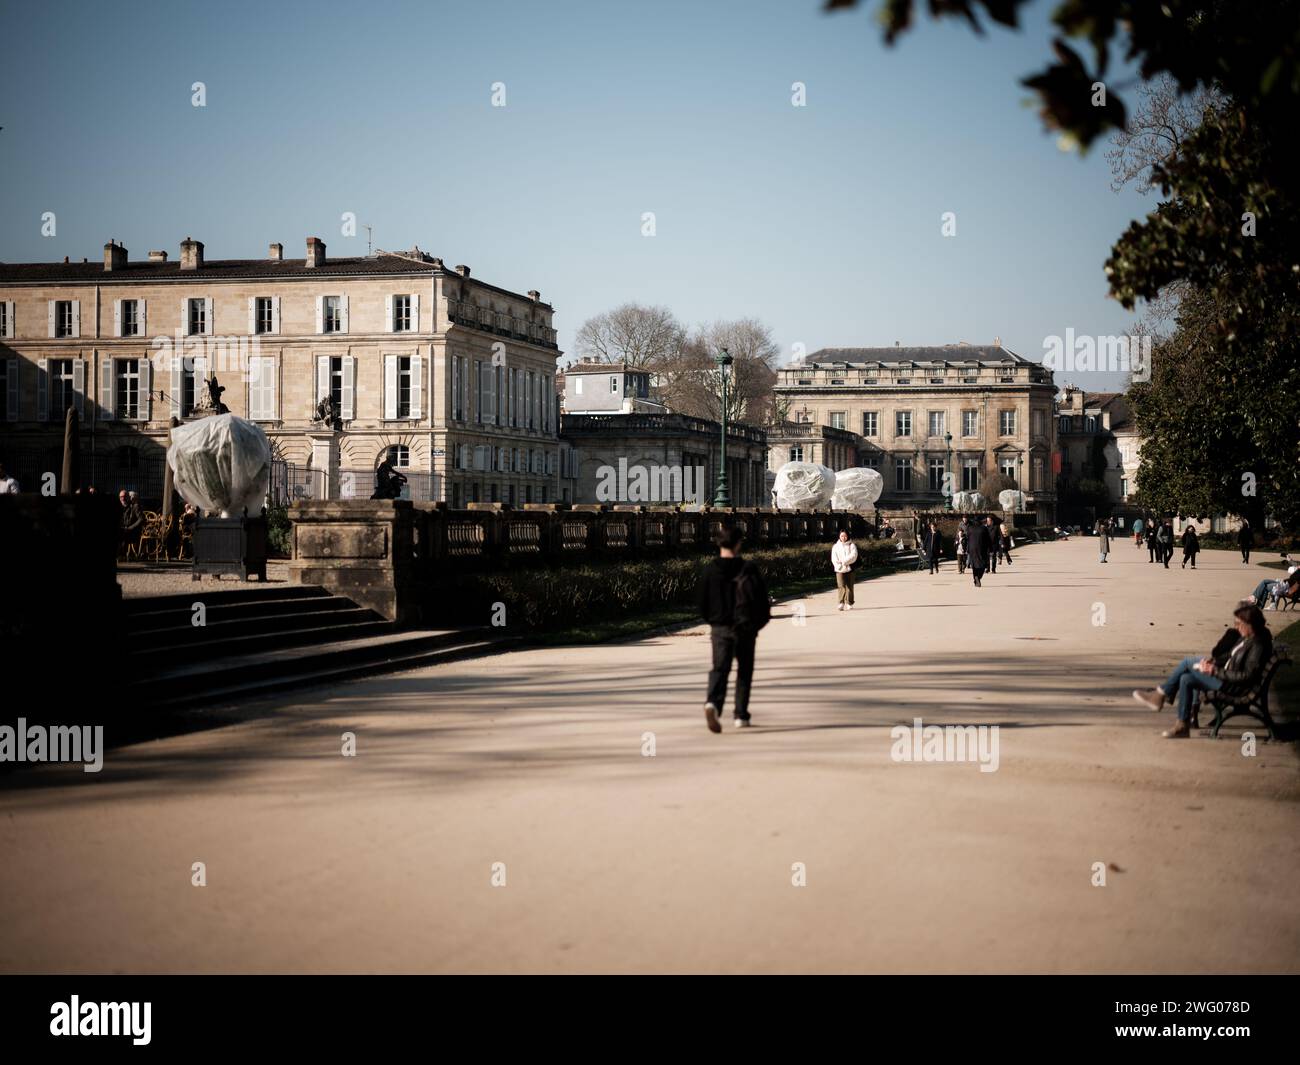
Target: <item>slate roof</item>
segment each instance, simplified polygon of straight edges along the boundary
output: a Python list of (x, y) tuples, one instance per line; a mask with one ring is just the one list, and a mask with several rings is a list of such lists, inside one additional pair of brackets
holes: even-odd
[(915, 364), (919, 367), (949, 365), (959, 366), (1024, 364), (1039, 365), (1001, 346), (987, 345), (950, 344), (937, 346), (860, 348), (824, 348), (808, 356), (806, 367), (841, 365), (851, 368), (887, 367), (896, 368)]

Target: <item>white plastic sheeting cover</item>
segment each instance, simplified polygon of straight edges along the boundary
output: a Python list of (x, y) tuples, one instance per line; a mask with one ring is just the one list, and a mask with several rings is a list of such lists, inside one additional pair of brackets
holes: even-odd
[(175, 489), (183, 499), (208, 513), (219, 512), (222, 517), (240, 516), (246, 507), (250, 516), (260, 516), (269, 487), (271, 448), (264, 431), (257, 425), (228, 413), (201, 419), (173, 428), (167, 458), (173, 472)]
[(970, 491), (956, 492), (953, 498), (953, 505), (956, 510), (963, 511), (978, 511), (987, 509), (987, 500), (981, 493)]
[(859, 511), (870, 510), (883, 492), (883, 478), (877, 470), (864, 467), (859, 467), (837, 471), (835, 478), (832, 506), (834, 510)]
[(782, 509), (799, 510), (823, 509), (829, 506), (835, 489), (836, 475), (831, 469), (819, 464), (803, 462), (787, 462), (777, 471), (775, 485), (778, 507)]
[(1018, 510), (1022, 509), (1024, 494), (1017, 490), (1007, 489), (1000, 492), (998, 498), (1000, 506), (1004, 510)]

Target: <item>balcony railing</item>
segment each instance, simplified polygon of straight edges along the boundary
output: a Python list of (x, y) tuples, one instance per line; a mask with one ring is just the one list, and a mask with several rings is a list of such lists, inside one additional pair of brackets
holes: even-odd
[(447, 314), (453, 324), (470, 327), (494, 334), (551, 348), (556, 348), (558, 335), (556, 331), (539, 323), (500, 312), (493, 311), (489, 308), (476, 306), (466, 301), (447, 299)]
[[(716, 436), (721, 429), (717, 422), (679, 414), (563, 414), (561, 431), (567, 434), (613, 430), (621, 434), (638, 433), (692, 432)], [(767, 444), (767, 434), (763, 429), (733, 422), (728, 422), (728, 437), (763, 446)]]

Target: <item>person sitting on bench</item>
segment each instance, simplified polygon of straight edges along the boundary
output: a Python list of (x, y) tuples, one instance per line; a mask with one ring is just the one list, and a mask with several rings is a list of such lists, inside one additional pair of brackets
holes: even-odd
[(1209, 655), (1200, 659), (1189, 656), (1182, 660), (1163, 684), (1149, 691), (1133, 690), (1133, 698), (1158, 712), (1166, 701), (1177, 702), (1178, 720), (1177, 725), (1161, 734), (1166, 738), (1184, 738), (1190, 735), (1190, 723), (1196, 698), (1201, 691), (1222, 692), (1231, 695), (1245, 693), (1257, 682), (1272, 652), (1272, 635), (1258, 606), (1246, 600), (1234, 610), (1235, 632), (1229, 631)]

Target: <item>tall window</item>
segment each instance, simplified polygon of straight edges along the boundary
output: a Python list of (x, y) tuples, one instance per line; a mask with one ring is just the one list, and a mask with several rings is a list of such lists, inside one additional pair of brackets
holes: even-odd
[(115, 411), (118, 418), (128, 420), (138, 419), (140, 415), (140, 372), (138, 359), (119, 359), (114, 361), (115, 373)]
[(609, 379), (610, 393), (618, 393), (618, 376), (611, 376)]
[(1031, 417), (1032, 434), (1037, 437), (1043, 435), (1043, 413), (1040, 409), (1032, 412)]
[(389, 447), (384, 455), (390, 463), (395, 467), (402, 468), (409, 468), (410, 464), (410, 454), (408, 445), (397, 444)]
[(895, 487), (898, 492), (910, 492), (912, 488), (912, 467), (911, 460), (907, 458), (896, 458), (895, 463)]
[(0, 299), (0, 337), (8, 337), (9, 333), (8, 302)]
[(273, 298), (268, 297), (257, 297), (255, 304), (255, 327), (258, 334), (269, 334), (274, 332)]
[(73, 302), (69, 300), (56, 301), (55, 308), (55, 338), (65, 338), (75, 336), (74, 325)]
[(1003, 457), (999, 460), (999, 467), (1001, 474), (1005, 477), (1013, 480), (1017, 480), (1017, 464), (1015, 458)]
[(336, 411), (341, 411), (343, 402), (344, 361), (341, 356), (330, 357), (330, 372), (329, 376), (331, 401)]
[(929, 437), (943, 437), (946, 432), (946, 413), (942, 411), (929, 411)]
[(1032, 480), (1031, 491), (1041, 491), (1043, 487), (1044, 475), (1044, 459), (1040, 456), (1032, 458), (1031, 476)]
[[(532, 371), (528, 371), (526, 377), (526, 398), (527, 420), (527, 429), (535, 429), (534, 407), (533, 394), (534, 396), (535, 380), (536, 374)], [(611, 378), (612, 381), (617, 379)]]
[(895, 435), (898, 437), (910, 437), (912, 432), (912, 415), (910, 411), (900, 411), (896, 413), (896, 426)]
[(846, 429), (846, 412), (830, 412), (830, 424), (832, 428), (839, 429)]
[(879, 470), (881, 463), (881, 455), (876, 451), (871, 453), (866, 453), (861, 456), (861, 465), (864, 467)]
[(1014, 436), (1016, 433), (1017, 419), (1017, 412), (1014, 410), (1003, 410), (999, 412), (999, 433), (1003, 436)]
[(1097, 430), (1097, 418), (1092, 415), (1085, 416), (1084, 425), (1085, 432), (1090, 433), (1095, 433)]
[(180, 411), (180, 417), (188, 417), (194, 410), (196, 399), (196, 370), (193, 358), (186, 357), (181, 360), (180, 380), (181, 384)]
[(322, 302), (322, 329), (324, 333), (331, 333), (342, 332), (342, 315), (341, 298), (337, 296), (325, 296)]
[(396, 361), (396, 418), (411, 418), (412, 368), (412, 359), (408, 356), (399, 356)]
[(1128, 483), (1128, 479), (1124, 478), (1121, 478), (1120, 483), (1120, 492), (1121, 498), (1127, 499), (1129, 494)]
[(74, 383), (74, 359), (54, 359), (49, 361), (49, 415), (51, 420), (62, 420), (68, 407), (76, 405), (76, 397)]
[(874, 437), (878, 435), (878, 412), (864, 412), (862, 416), (862, 435), (868, 437)]
[(464, 421), (464, 403), (463, 399), (464, 381), (464, 358), (460, 356), (454, 356), (452, 360), (452, 414), (453, 420)]
[(1072, 420), (1070, 415), (1062, 415), (1060, 418), (1059, 432), (1066, 435), (1072, 431)]
[(140, 331), (139, 310), (139, 301), (133, 300), (122, 300), (120, 306), (120, 322), (121, 336), (125, 337), (138, 336)]
[(206, 300), (202, 298), (192, 298), (187, 300), (188, 316), (187, 326), (189, 335), (203, 335), (207, 332), (206, 309)]
[(794, 462), (803, 462), (803, 447), (799, 445), (790, 447), (789, 452), (789, 461)]
[(943, 482), (945, 471), (945, 460), (941, 458), (930, 458), (928, 464), (928, 489), (932, 492), (941, 492), (943, 488)]
[(485, 383), (483, 369), (483, 363), (480, 359), (473, 362), (474, 372), (473, 384), (475, 396), (475, 421), (481, 424), (484, 420), (485, 408), (484, 391)]
[(963, 437), (973, 437), (977, 435), (977, 428), (978, 424), (977, 411), (973, 410), (962, 410), (962, 433)]
[(412, 331), (411, 311), (411, 297), (407, 295), (393, 296), (393, 331), (397, 332)]
[(962, 491), (977, 491), (979, 487), (979, 458), (965, 458), (962, 464)]

